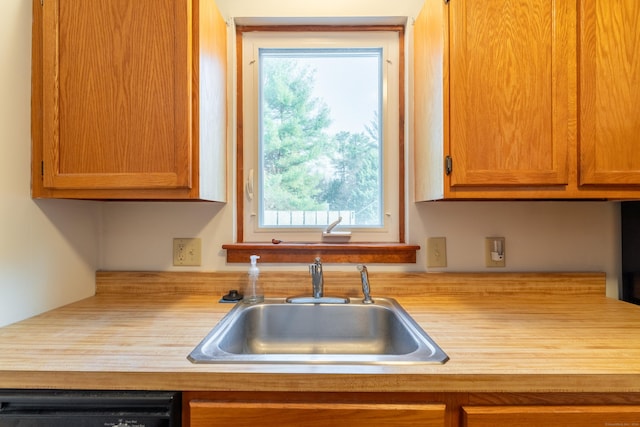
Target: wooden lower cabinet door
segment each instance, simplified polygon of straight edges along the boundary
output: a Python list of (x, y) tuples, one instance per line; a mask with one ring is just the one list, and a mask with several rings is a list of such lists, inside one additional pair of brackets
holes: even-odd
[(279, 426), (314, 427), (318, 426), (345, 427), (372, 427), (376, 426), (395, 427), (444, 427), (445, 404), (356, 404), (310, 403), (268, 403), (246, 402), (218, 402), (193, 400), (189, 402), (190, 408), (190, 427), (206, 427), (223, 426), (232, 427)]
[(463, 407), (462, 411), (463, 419), (463, 427), (499, 427), (503, 426), (516, 427), (573, 427), (640, 426), (640, 406), (606, 405), (608, 406), (509, 406)]

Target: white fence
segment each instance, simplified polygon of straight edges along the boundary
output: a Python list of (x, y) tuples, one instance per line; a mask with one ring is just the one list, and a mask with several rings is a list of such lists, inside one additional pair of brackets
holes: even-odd
[(341, 225), (350, 225), (355, 224), (355, 211), (264, 211), (263, 226), (299, 226), (328, 225), (342, 216)]

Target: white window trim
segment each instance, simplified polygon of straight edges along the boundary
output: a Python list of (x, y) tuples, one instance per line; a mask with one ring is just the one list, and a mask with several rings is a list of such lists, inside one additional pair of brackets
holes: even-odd
[[(348, 230), (352, 232), (350, 242), (399, 242), (399, 226), (402, 222), (399, 217), (400, 159), (400, 82), (400, 37), (398, 32), (389, 31), (325, 32), (288, 32), (258, 31), (243, 33), (242, 63), (243, 125), (243, 207), (243, 242), (271, 242), (273, 238), (284, 241), (321, 242), (323, 227), (313, 228), (260, 228), (258, 222), (258, 137), (259, 130), (258, 121), (258, 49), (262, 47), (273, 48), (291, 48), (310, 47), (333, 48), (356, 47), (383, 47), (382, 121), (383, 131), (383, 147), (382, 151), (383, 169), (382, 185), (383, 189), (383, 214), (384, 226), (380, 228), (353, 228), (339, 227), (335, 230)], [(252, 189), (255, 195), (251, 196)]]

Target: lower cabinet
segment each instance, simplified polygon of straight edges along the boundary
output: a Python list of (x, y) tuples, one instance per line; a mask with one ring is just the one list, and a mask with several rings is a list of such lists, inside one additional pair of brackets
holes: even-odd
[(217, 426), (240, 427), (269, 426), (288, 427), (515, 427), (640, 427), (640, 393), (497, 393), (429, 392), (257, 392), (184, 391), (183, 396), (183, 427), (213, 427)]
[(189, 404), (189, 427), (209, 427), (214, 426), (251, 427), (262, 425), (308, 427), (322, 426), (343, 427), (369, 427), (379, 425), (391, 427), (445, 427), (445, 404), (362, 404), (340, 403), (271, 403), (249, 402), (222, 402), (191, 400)]
[(640, 426), (640, 406), (614, 405), (606, 406), (501, 406), (463, 407), (463, 427), (499, 427), (503, 426), (516, 427), (583, 427), (624, 426)]

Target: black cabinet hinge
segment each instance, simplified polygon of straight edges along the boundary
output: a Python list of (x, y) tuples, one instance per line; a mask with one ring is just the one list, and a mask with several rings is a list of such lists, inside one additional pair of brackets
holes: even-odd
[(44, 161), (41, 161), (41, 176), (43, 179), (44, 175)]
[(452, 160), (451, 156), (446, 156), (445, 161), (445, 169), (446, 175), (450, 175), (452, 172)]

